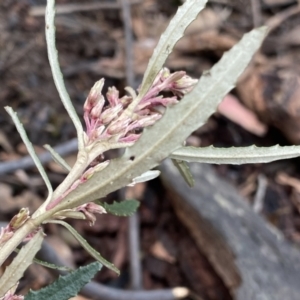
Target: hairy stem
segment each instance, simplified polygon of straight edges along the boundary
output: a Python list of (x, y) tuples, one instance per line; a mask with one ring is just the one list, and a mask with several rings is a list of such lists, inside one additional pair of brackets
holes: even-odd
[(21, 227), (21, 228), (17, 230), (11, 238), (1, 247), (0, 252), (0, 266), (2, 265), (9, 256), (16, 248), (26, 237), (29, 234), (36, 228), (39, 226), (37, 224), (30, 219)]
[(53, 196), (53, 200), (50, 202), (52, 207), (53, 207), (58, 203), (54, 203), (54, 201), (64, 194), (77, 179), (81, 176), (88, 165), (89, 164), (88, 155), (85, 151), (80, 151), (77, 158), (76, 162), (67, 176), (64, 180), (57, 188), (54, 192)]

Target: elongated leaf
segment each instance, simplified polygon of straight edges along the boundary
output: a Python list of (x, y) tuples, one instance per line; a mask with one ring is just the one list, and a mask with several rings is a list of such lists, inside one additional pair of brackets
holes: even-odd
[(4, 273), (0, 279), (0, 297), (4, 296), (4, 294), (20, 280), (24, 273), (26, 269), (30, 266), (32, 262), (34, 257), (41, 247), (43, 239), (43, 234), (40, 229), (35, 235), (19, 252), (10, 265), (6, 268)]
[(144, 96), (149, 89), (153, 82), (156, 76), (162, 68), (166, 60), (173, 49), (178, 40), (183, 36), (185, 30), (188, 26), (197, 16), (201, 10), (205, 7), (207, 0), (187, 0), (178, 10), (176, 14), (172, 19), (169, 24), (166, 30), (161, 36), (159, 41), (155, 49), (145, 72), (139, 95), (139, 97)]
[(194, 179), (192, 174), (190, 170), (188, 165), (187, 164), (184, 160), (172, 159), (172, 161), (174, 165), (179, 171), (181, 175), (184, 179), (187, 184), (191, 187), (195, 186), (194, 185)]
[(149, 181), (156, 178), (160, 175), (160, 171), (156, 170), (151, 170), (142, 174), (142, 175), (135, 178), (133, 180), (131, 185), (135, 185), (135, 184), (144, 182)]
[(222, 58), (211, 70), (203, 75), (193, 90), (188, 94), (177, 104), (169, 108), (161, 119), (154, 126), (145, 129), (141, 137), (132, 147), (127, 149), (125, 153), (121, 158), (111, 161), (109, 166), (102, 171), (93, 175), (93, 177), (68, 194), (62, 203), (58, 204), (53, 210), (55, 212), (67, 208), (76, 207), (84, 203), (103, 197), (109, 193), (129, 184), (134, 178), (149, 170), (156, 166), (178, 148), (181, 147), (182, 142), (195, 130), (204, 124), (209, 116), (214, 113), (218, 105), (227, 93), (231, 90), (239, 76), (248, 64), (252, 56), (260, 45), (266, 33), (266, 28), (261, 28), (252, 31), (244, 36), (241, 41), (222, 57)]
[(101, 256), (101, 254), (97, 252), (94, 248), (90, 246), (86, 240), (75, 230), (72, 226), (65, 222), (60, 220), (53, 220), (49, 223), (56, 223), (61, 225), (68, 229), (78, 241), (85, 250), (94, 258), (102, 264), (115, 272), (119, 275), (120, 273), (120, 271), (111, 263)]
[(27, 150), (35, 164), (48, 189), (48, 198), (49, 200), (52, 196), (53, 191), (52, 186), (43, 166), (38, 157), (27, 135), (25, 130), (16, 113), (17, 112), (14, 112), (12, 108), (7, 106), (5, 109), (11, 117), (23, 141), (25, 145)]
[(54, 160), (55, 161), (67, 171), (69, 172), (71, 169), (71, 168), (65, 160), (49, 145), (47, 144), (43, 146), (45, 147), (44, 148), (48, 150), (51, 154)]
[(44, 299), (49, 300), (68, 300), (72, 297), (76, 296), (81, 289), (83, 287), (89, 282), (102, 267), (101, 263), (95, 262), (83, 267), (82, 267), (71, 273), (65, 276), (61, 276), (54, 282), (41, 290), (35, 291), (30, 290), (30, 292), (25, 296), (25, 300), (40, 300)]
[(53, 269), (61, 271), (65, 271), (69, 272), (73, 271), (73, 269), (65, 266), (60, 266), (44, 261), (34, 258), (33, 261), (35, 263), (47, 268)]
[(136, 211), (140, 204), (140, 202), (136, 200), (132, 199), (133, 200), (127, 200), (120, 202), (118, 202), (114, 201), (113, 204), (101, 203), (101, 204), (105, 209), (108, 213), (119, 216), (129, 216), (133, 215)]
[(78, 138), (78, 146), (80, 150), (84, 147), (83, 132), (83, 128), (80, 120), (76, 112), (65, 86), (62, 73), (60, 67), (58, 59), (58, 55), (56, 47), (55, 38), (55, 25), (54, 21), (55, 17), (55, 0), (48, 0), (46, 8), (45, 19), (46, 26), (45, 27), (46, 40), (47, 44), (48, 57), (54, 82), (57, 89), (62, 102), (70, 117), (76, 129)]
[(277, 160), (292, 158), (300, 156), (300, 146), (282, 146), (276, 145), (272, 147), (258, 147), (254, 146), (244, 147), (216, 148), (212, 146), (203, 148), (189, 147), (183, 147), (176, 150), (170, 155), (171, 158), (183, 160), (189, 162), (209, 163), (214, 164), (233, 164), (260, 163), (264, 163), (271, 162)]
[[(34, 258), (32, 262), (40, 265), (51, 269), (55, 269), (57, 270), (70, 272), (74, 270), (70, 268), (65, 266), (60, 266), (50, 263), (40, 260), (36, 258)], [(21, 251), (18, 249), (13, 250), (17, 253), (18, 253)]]

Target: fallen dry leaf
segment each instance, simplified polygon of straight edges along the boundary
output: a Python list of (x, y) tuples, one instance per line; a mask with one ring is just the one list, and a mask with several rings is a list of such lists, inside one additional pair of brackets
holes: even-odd
[(175, 257), (171, 255), (160, 241), (156, 241), (152, 247), (151, 246), (150, 252), (153, 256), (160, 259), (165, 261), (169, 263), (173, 263), (176, 261)]
[(267, 130), (267, 126), (258, 120), (255, 114), (250, 110), (240, 103), (236, 97), (230, 94), (228, 94), (221, 103), (218, 107), (218, 112), (233, 122), (239, 125), (248, 131), (258, 136), (262, 136), (266, 134)]

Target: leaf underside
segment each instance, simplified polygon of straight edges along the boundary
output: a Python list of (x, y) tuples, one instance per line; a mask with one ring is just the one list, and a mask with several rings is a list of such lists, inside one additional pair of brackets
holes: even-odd
[(189, 167), (185, 160), (180, 160), (175, 158), (171, 160), (176, 168), (177, 168), (181, 175), (184, 179), (187, 184), (191, 187), (195, 186), (194, 185), (194, 179)]
[(266, 163), (282, 159), (287, 159), (297, 157), (300, 155), (300, 146), (281, 146), (277, 145), (270, 147), (258, 147), (254, 146), (244, 147), (216, 148), (212, 146), (208, 147), (201, 148), (191, 147), (183, 147), (176, 150), (170, 155), (171, 158), (185, 161), (190, 162), (206, 163), (215, 164), (233, 164), (262, 163)]

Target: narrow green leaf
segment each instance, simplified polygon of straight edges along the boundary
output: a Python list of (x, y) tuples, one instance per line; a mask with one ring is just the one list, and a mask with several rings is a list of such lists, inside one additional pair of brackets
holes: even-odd
[(99, 204), (102, 205), (104, 207), (107, 212), (112, 214), (114, 215), (121, 216), (125, 217), (133, 215), (136, 211), (140, 204), (140, 202), (136, 200), (132, 199), (131, 200), (127, 200), (120, 202), (118, 202), (114, 201), (113, 204), (101, 203)]
[(34, 258), (33, 261), (35, 263), (47, 268), (53, 269), (61, 271), (65, 271), (70, 272), (74, 270), (70, 268), (65, 266), (60, 266), (44, 261)]
[[(32, 262), (40, 265), (51, 269), (55, 269), (57, 270), (70, 272), (74, 270), (70, 268), (65, 266), (60, 266), (50, 263), (40, 260), (36, 258), (34, 258)], [(17, 253), (21, 252), (20, 251), (20, 249), (15, 249), (14, 251)]]
[(51, 154), (55, 162), (56, 162), (61, 166), (67, 171), (71, 171), (71, 168), (65, 160), (49, 145), (47, 144), (43, 146), (45, 147), (44, 148), (48, 150)]
[(20, 135), (25, 145), (27, 150), (35, 164), (38, 170), (46, 185), (48, 192), (48, 198), (49, 200), (52, 196), (53, 192), (52, 186), (43, 166), (40, 161), (28, 137), (24, 128), (17, 115), (13, 110), (11, 107), (6, 106), (5, 109), (7, 112), (11, 117), (16, 127), (16, 128)]
[(111, 263), (101, 256), (101, 254), (97, 252), (94, 248), (90, 246), (86, 240), (75, 230), (72, 226), (65, 222), (60, 220), (53, 220), (48, 223), (54, 223), (59, 224), (63, 226), (69, 230), (72, 235), (76, 238), (81, 245), (91, 256), (97, 260), (102, 264), (115, 272), (119, 275), (120, 273), (120, 271)]
[(197, 16), (201, 10), (205, 7), (207, 0), (188, 0), (180, 7), (179, 7), (177, 12), (170, 22), (166, 30), (161, 36), (159, 41), (155, 49), (146, 69), (138, 96), (130, 107), (134, 107), (142, 98), (147, 92), (151, 86), (156, 76), (162, 68), (166, 60), (171, 52), (172, 52), (175, 45), (182, 36), (183, 36), (184, 32), (189, 25)]
[(282, 146), (276, 145), (271, 147), (258, 147), (254, 146), (244, 147), (216, 148), (212, 146), (208, 147), (201, 148), (191, 147), (183, 147), (176, 150), (170, 155), (171, 158), (185, 161), (190, 162), (194, 162), (216, 164), (232, 164), (261, 163), (266, 163), (271, 162), (276, 160), (287, 159), (296, 157), (300, 156), (300, 146)]
[(179, 171), (181, 175), (189, 186), (192, 187), (194, 186), (194, 179), (192, 174), (188, 165), (185, 161), (182, 160), (172, 159), (172, 161), (174, 165)]
[(65, 276), (61, 276), (54, 282), (41, 290), (35, 291), (30, 290), (30, 292), (25, 296), (25, 300), (40, 300), (44, 299), (51, 300), (68, 300), (72, 297), (76, 296), (81, 289), (83, 287), (89, 282), (102, 267), (101, 263), (95, 262), (83, 267), (82, 267), (71, 273)]
[(121, 158), (111, 161), (108, 167), (102, 171), (93, 175), (94, 176), (67, 195), (64, 201), (56, 206), (52, 211), (57, 211), (68, 208), (76, 207), (81, 204), (101, 198), (107, 194), (131, 183), (132, 179), (153, 168), (175, 151), (190, 134), (205, 123), (208, 117), (215, 112), (218, 105), (227, 93), (231, 90), (239, 76), (251, 60), (252, 56), (259, 47), (266, 33), (266, 28), (260, 28), (252, 31), (244, 36), (241, 41), (228, 52), (221, 59), (210, 71), (203, 75), (193, 90), (189, 93), (177, 104), (169, 108), (161, 119), (153, 126), (145, 129), (140, 139), (131, 147), (127, 149), (125, 153)]
[(43, 239), (43, 233), (40, 229), (34, 236), (24, 247), (22, 247), (20, 251), (9, 266), (5, 270), (4, 274), (0, 277), (0, 297), (3, 297), (8, 290), (12, 287), (17, 284), (17, 283), (21, 278), (26, 269), (31, 265), (34, 257), (41, 247)]
[(47, 47), (48, 57), (50, 65), (53, 78), (61, 100), (71, 119), (72, 120), (77, 132), (78, 141), (78, 145), (79, 149), (84, 149), (83, 128), (80, 120), (76, 112), (66, 88), (64, 82), (63, 76), (60, 67), (58, 59), (58, 55), (56, 47), (55, 38), (55, 25), (54, 21), (55, 17), (55, 0), (48, 0), (47, 3), (45, 17), (45, 24), (46, 22), (45, 30)]

